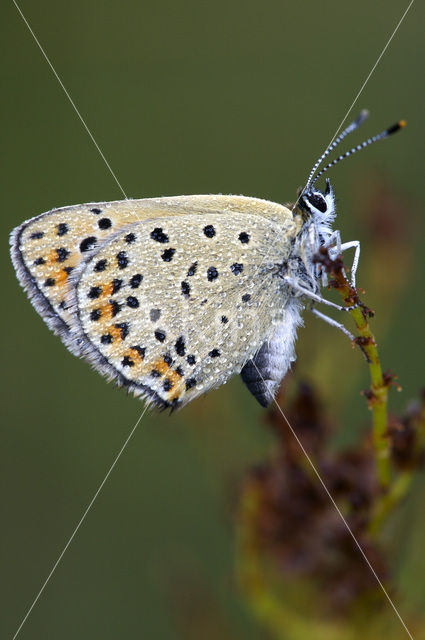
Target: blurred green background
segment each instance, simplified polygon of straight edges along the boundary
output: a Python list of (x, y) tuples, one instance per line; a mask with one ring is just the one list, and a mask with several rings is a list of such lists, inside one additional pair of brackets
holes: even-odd
[[(21, 8), (129, 197), (208, 193), (238, 193), (289, 202), (337, 128), (406, 7), (400, 0), (343, 2), (230, 1), (140, 2), (22, 0)], [(143, 408), (141, 403), (108, 384), (86, 364), (72, 357), (38, 317), (18, 285), (8, 257), (8, 233), (25, 219), (57, 206), (122, 197), (119, 190), (12, 3), (2, 8), (2, 195), (3, 351), (1, 489), (2, 493), (0, 630), (3, 638), (12, 636)], [(238, 597), (233, 579), (234, 547), (233, 511), (238, 484), (248, 466), (264, 459), (272, 446), (261, 408), (237, 379), (173, 416), (151, 413), (145, 417), (22, 630), (21, 638), (218, 638), (231, 637), (255, 639), (265, 637)], [(356, 138), (358, 142), (402, 117), (409, 121), (406, 131), (335, 168), (331, 175), (339, 203), (338, 225), (344, 238), (363, 241), (358, 283), (366, 290), (365, 301), (377, 311), (376, 329), (384, 365), (397, 373), (404, 392), (391, 395), (392, 408), (401, 408), (423, 385), (424, 267), (423, 255), (424, 85), (423, 7), (416, 1), (363, 92), (352, 115), (367, 106), (372, 116)], [(369, 416), (359, 393), (368, 383), (367, 370), (343, 338), (307, 314), (299, 338), (296, 377), (319, 384), (331, 416), (340, 424), (339, 442), (352, 441)], [(404, 611), (425, 610), (424, 481), (418, 480), (404, 510), (393, 541), (394, 567), (403, 596)], [(373, 272), (374, 245), (365, 208), (379, 182), (400, 203), (401, 229), (405, 234), (407, 250), (390, 252)], [(396, 295), (382, 295), (380, 284), (402, 274)], [(331, 387), (321, 373), (321, 361), (335, 362)]]

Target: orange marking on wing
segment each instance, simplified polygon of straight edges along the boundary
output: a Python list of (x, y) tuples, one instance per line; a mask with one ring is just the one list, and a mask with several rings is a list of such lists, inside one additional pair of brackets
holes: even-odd
[[(154, 370), (158, 372), (163, 380), (167, 380), (171, 383), (171, 387), (168, 392), (164, 392), (167, 397), (167, 401), (171, 401), (180, 398), (184, 391), (184, 378), (175, 371), (171, 369), (169, 365), (161, 358), (153, 363), (146, 362), (143, 355), (136, 349), (130, 347), (119, 356), (122, 357), (127, 357), (134, 362), (134, 366), (129, 370), (129, 374), (133, 379), (140, 375), (144, 375), (148, 376)], [(110, 334), (120, 339), (122, 337), (116, 333), (118, 330), (114, 327), (110, 327), (108, 330)]]
[(114, 341), (118, 340), (119, 341), (123, 340), (122, 339), (121, 329), (116, 327), (113, 325), (108, 328), (108, 332), (110, 333), (113, 338)]
[(104, 320), (109, 320), (113, 318), (113, 312), (114, 308), (112, 304), (108, 303), (104, 304), (99, 307), (98, 307), (101, 313), (100, 312), (100, 317)]
[[(58, 262), (61, 262), (65, 264), (69, 264), (69, 257), (72, 253), (68, 251), (66, 257), (65, 255), (65, 259), (61, 257), (59, 252), (60, 250), (53, 249), (47, 254), (47, 258), (46, 260), (47, 264), (53, 265), (54, 264)], [(74, 264), (76, 263), (76, 259), (72, 255), (72, 263)]]
[(153, 368), (160, 372), (163, 377), (169, 370), (169, 365), (161, 358), (154, 364)]
[(168, 372), (167, 379), (170, 381), (174, 388), (180, 384), (182, 383), (183, 379), (176, 371), (172, 370)]
[(57, 250), (52, 250), (48, 253), (47, 258), (47, 262), (50, 264), (55, 264), (58, 260), (58, 255), (56, 251)]
[(102, 288), (102, 292), (101, 296), (104, 297), (111, 296), (113, 291), (113, 284), (112, 282), (101, 286), (103, 287)]
[(179, 384), (175, 385), (168, 393), (168, 399), (171, 400), (179, 399), (181, 397), (183, 390), (183, 384)]
[(167, 392), (169, 400), (173, 400), (181, 396), (184, 388), (183, 377), (169, 366), (162, 358), (155, 363), (154, 368), (161, 373), (162, 376), (171, 383), (171, 389)]
[(61, 285), (65, 283), (67, 281), (69, 273), (64, 269), (63, 269), (58, 272), (58, 273), (54, 275), (55, 280), (57, 285)]
[(130, 348), (128, 355), (134, 360), (136, 364), (141, 362), (144, 360), (144, 356), (141, 354), (139, 350), (134, 348)]
[[(131, 361), (132, 360), (134, 364), (136, 367), (142, 363), (144, 359), (144, 358), (140, 352), (136, 349), (134, 349), (130, 347), (130, 348), (122, 353), (123, 358), (124, 357), (128, 357)], [(111, 333), (112, 335), (112, 330)]]
[[(130, 347), (130, 348), (123, 352), (122, 355), (123, 358), (127, 357), (133, 364), (133, 366), (130, 372), (130, 377), (134, 377), (142, 373), (146, 375), (149, 373), (145, 365), (143, 365), (144, 356), (138, 349)], [(113, 335), (113, 330), (109, 332)], [(120, 333), (119, 339), (121, 339), (121, 335)], [(115, 331), (118, 330), (114, 327)]]

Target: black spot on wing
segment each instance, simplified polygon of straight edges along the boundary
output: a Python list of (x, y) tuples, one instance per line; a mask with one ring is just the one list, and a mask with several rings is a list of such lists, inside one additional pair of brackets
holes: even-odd
[(64, 247), (63, 247), (56, 249), (57, 257), (57, 261), (60, 262), (64, 262), (69, 256), (70, 255), (70, 251)]
[(121, 306), (117, 301), (111, 300), (110, 301), (111, 309), (111, 313), (112, 317), (115, 317), (121, 310)]
[(208, 268), (207, 273), (207, 277), (208, 281), (213, 281), (217, 279), (219, 274), (218, 275), (218, 270), (213, 266), (212, 266)]
[(95, 245), (97, 241), (97, 238), (93, 236), (89, 236), (82, 240), (80, 244), (80, 252), (83, 253), (88, 251), (92, 249)]
[(156, 227), (151, 233), (150, 235), (152, 239), (160, 243), (167, 243), (169, 242), (169, 238), (167, 234), (163, 232), (163, 228)]
[(66, 234), (69, 230), (68, 224), (64, 223), (59, 223), (57, 226), (57, 234), (58, 236), (62, 236)]
[(133, 296), (128, 296), (126, 302), (127, 302), (127, 306), (131, 308), (135, 308), (139, 307), (139, 302), (137, 298)]
[(129, 282), (131, 288), (136, 289), (134, 288), (138, 288), (143, 279), (143, 275), (141, 274), (136, 274), (132, 276)]
[(176, 250), (173, 248), (169, 248), (165, 250), (161, 255), (162, 260), (166, 262), (171, 262)]
[(105, 259), (101, 259), (103, 260), (100, 260), (95, 264), (94, 269), (95, 272), (101, 272), (105, 270), (107, 266), (107, 260)]
[(96, 299), (101, 295), (102, 291), (102, 287), (96, 286), (92, 286), (87, 294), (88, 298), (92, 299)]
[(244, 266), (242, 263), (235, 263), (231, 265), (231, 270), (234, 275), (238, 275), (241, 273), (242, 273)]
[(216, 232), (213, 226), (214, 225), (206, 225), (203, 230), (204, 233), (206, 237), (211, 238), (215, 236), (216, 234)]
[(116, 255), (118, 267), (121, 269), (123, 269), (127, 267), (129, 263), (129, 260), (125, 251), (121, 251)]
[(178, 355), (183, 356), (185, 355), (185, 341), (183, 336), (180, 336), (177, 340), (175, 344), (175, 349)]
[(190, 295), (190, 286), (186, 281), (182, 281), (184, 282), (181, 282), (181, 286), (182, 294), (187, 297), (191, 296)]
[(105, 230), (110, 228), (112, 225), (112, 221), (108, 218), (101, 218), (98, 222), (98, 226), (101, 230)]
[(188, 277), (195, 275), (197, 268), (197, 262), (194, 262), (189, 268), (187, 274)]
[(142, 347), (139, 345), (134, 345), (129, 348), (137, 352), (139, 356), (143, 359), (144, 359), (146, 351), (146, 347)]
[(123, 340), (128, 336), (129, 330), (129, 325), (127, 322), (123, 322), (121, 323), (117, 323), (113, 326), (116, 326), (114, 327), (120, 330), (121, 335), (121, 339)]

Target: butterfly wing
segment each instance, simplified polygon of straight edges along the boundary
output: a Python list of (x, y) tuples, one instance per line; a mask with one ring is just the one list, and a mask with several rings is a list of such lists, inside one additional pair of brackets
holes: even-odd
[[(160, 217), (170, 213), (170, 208), (164, 206), (164, 198), (153, 199), (131, 200), (111, 202), (91, 203), (54, 209), (26, 221), (14, 230), (11, 235), (11, 257), (21, 285), (27, 292), (34, 307), (52, 330), (59, 335), (67, 346), (78, 355), (76, 343), (70, 339), (73, 323), (73, 316), (68, 307), (67, 300), (69, 292), (69, 275), (91, 252), (95, 247), (122, 227), (138, 220)], [(181, 208), (175, 212), (177, 216), (182, 213)]]
[(125, 203), (94, 203), (54, 209), (25, 222), (11, 233), (11, 255), (20, 283), (28, 293), (32, 303), (51, 329), (61, 337), (71, 349), (73, 343), (68, 339), (73, 319), (67, 307), (66, 300), (69, 289), (69, 276), (75, 268), (92, 249), (115, 229), (138, 219), (133, 208)]
[(12, 258), (20, 281), (38, 312), (74, 354), (87, 356), (99, 370), (163, 406), (183, 404), (203, 391), (223, 383), (255, 353), (270, 333), (274, 322), (282, 321), (287, 293), (276, 273), (276, 266), (284, 261), (291, 239), (297, 232), (291, 211), (276, 203), (240, 196), (210, 195), (93, 203), (52, 210), (24, 223), (11, 234)]
[(277, 222), (256, 212), (205, 212), (204, 206), (201, 212), (144, 220), (128, 226), (98, 247), (72, 275), (72, 310), (79, 326), (75, 338), (83, 355), (102, 373), (128, 387), (138, 395), (149, 398), (158, 406), (181, 406), (211, 388), (220, 386), (241, 369), (273, 332), (276, 325), (284, 320), (288, 293), (278, 270), (290, 251), (290, 218)]

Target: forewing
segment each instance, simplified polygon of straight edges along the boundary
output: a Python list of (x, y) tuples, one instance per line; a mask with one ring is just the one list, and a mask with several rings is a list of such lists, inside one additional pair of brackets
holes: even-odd
[(123, 227), (135, 222), (171, 215), (177, 217), (184, 215), (218, 213), (222, 215), (242, 214), (254, 212), (287, 227), (293, 225), (291, 213), (280, 205), (268, 201), (241, 196), (199, 195), (92, 203), (54, 209), (24, 222), (11, 233), (11, 256), (19, 281), (28, 294), (33, 305), (48, 325), (63, 341), (74, 354), (79, 355), (78, 343), (70, 336), (76, 324), (68, 302), (70, 292), (69, 275), (88, 258), (93, 250)]
[(150, 219), (132, 224), (97, 248), (71, 277), (73, 288), (72, 309), (79, 326), (76, 337), (83, 353), (98, 370), (160, 406), (181, 406), (205, 391), (225, 383), (231, 375), (239, 372), (247, 360), (252, 357), (282, 319), (288, 293), (279, 274), (279, 267), (289, 252), (290, 240), (286, 227), (256, 213), (194, 214), (164, 217), (159, 220)]
[(102, 242), (121, 228), (135, 221), (163, 216), (168, 212), (161, 204), (163, 199), (145, 199), (83, 204), (51, 210), (25, 222), (14, 230), (11, 235), (11, 252), (12, 260), (21, 284), (28, 293), (32, 303), (51, 329), (61, 337), (65, 343), (74, 353), (78, 353), (75, 342), (69, 338), (73, 327), (73, 317), (68, 307), (69, 277), (72, 271)]

